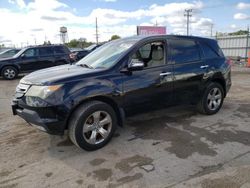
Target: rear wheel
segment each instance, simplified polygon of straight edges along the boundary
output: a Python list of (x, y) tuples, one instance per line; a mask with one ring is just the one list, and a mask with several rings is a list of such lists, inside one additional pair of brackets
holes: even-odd
[(112, 107), (105, 103), (98, 101), (91, 101), (82, 105), (76, 109), (71, 118), (69, 124), (69, 136), (74, 144), (81, 148), (89, 151), (98, 149), (106, 145), (111, 139), (116, 128), (117, 124), (117, 120), (116, 115)]
[(1, 74), (3, 78), (8, 80), (12, 80), (17, 77), (18, 73), (17, 69), (15, 67), (11, 66), (7, 66), (3, 68)]
[(205, 90), (201, 99), (197, 106), (200, 113), (210, 115), (217, 113), (220, 109), (223, 103), (224, 97), (224, 91), (222, 87), (219, 83), (217, 83), (213, 82), (209, 84)]

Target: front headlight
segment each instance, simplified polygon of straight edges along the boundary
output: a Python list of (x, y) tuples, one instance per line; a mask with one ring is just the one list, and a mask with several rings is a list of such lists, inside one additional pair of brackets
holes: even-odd
[(50, 86), (31, 86), (31, 87), (27, 92), (25, 95), (26, 96), (34, 97), (38, 97), (42, 99), (46, 99), (48, 97), (56, 91), (60, 89), (63, 86), (61, 85), (52, 85)]
[(60, 101), (60, 98), (58, 98), (58, 94), (61, 92), (59, 91), (62, 86), (63, 85), (53, 85), (51, 86), (31, 86), (25, 95), (25, 99), (26, 103), (28, 106), (37, 107), (47, 107), (52, 105), (50, 104), (57, 104), (58, 101)]

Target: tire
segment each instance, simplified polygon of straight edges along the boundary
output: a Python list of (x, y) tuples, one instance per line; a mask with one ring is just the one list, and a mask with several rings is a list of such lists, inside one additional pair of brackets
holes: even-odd
[(204, 91), (204, 92), (197, 106), (197, 110), (202, 114), (211, 115), (216, 114), (220, 109), (223, 103), (224, 99), (224, 91), (222, 86), (221, 85), (221, 84), (214, 82), (211, 83), (210, 82)]
[(75, 145), (84, 150), (91, 151), (99, 149), (105, 146), (111, 139), (116, 129), (117, 125), (117, 119), (116, 114), (112, 107), (105, 103), (98, 101), (91, 101), (83, 104), (76, 109), (73, 113), (70, 119), (69, 124), (69, 136), (71, 140)]
[(7, 80), (12, 80), (16, 78), (18, 74), (18, 72), (16, 68), (12, 66), (7, 66), (3, 68), (1, 72), (2, 77)]

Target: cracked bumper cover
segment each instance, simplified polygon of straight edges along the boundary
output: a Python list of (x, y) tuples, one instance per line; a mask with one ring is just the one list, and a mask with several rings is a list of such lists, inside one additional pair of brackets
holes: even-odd
[(17, 115), (24, 119), (24, 120), (32, 126), (33, 126), (41, 130), (50, 134), (57, 135), (63, 135), (64, 133), (65, 122), (63, 121), (58, 120), (58, 118), (41, 118), (41, 116), (43, 116), (46, 117), (46, 112), (50, 113), (49, 112), (49, 108), (47, 111), (46, 108), (44, 108), (42, 110), (43, 114), (41, 115), (41, 112), (39, 112), (39, 108), (31, 109), (29, 109), (23, 108), (19, 106), (17, 101), (13, 100), (12, 105), (11, 104), (12, 108), (13, 115)]

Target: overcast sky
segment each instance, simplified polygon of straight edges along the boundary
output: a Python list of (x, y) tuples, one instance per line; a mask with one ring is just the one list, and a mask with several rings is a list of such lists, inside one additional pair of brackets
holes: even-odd
[(0, 16), (1, 20), (0, 39), (0, 44), (14, 44), (20, 46), (26, 44), (32, 45), (36, 43), (41, 44), (46, 39), (54, 43), (60, 43), (59, 28), (65, 25), (68, 29), (68, 36), (69, 40), (74, 39), (85, 38), (89, 41), (95, 41), (95, 17), (98, 17), (100, 41), (108, 40), (113, 34), (117, 34), (123, 37), (127, 36), (136, 35), (136, 25), (153, 25), (157, 22), (160, 25), (167, 26), (167, 33), (180, 34), (185, 34), (186, 30), (186, 19), (183, 14), (185, 9), (193, 9), (191, 20), (191, 35), (209, 36), (212, 23), (213, 25), (213, 31), (226, 32), (230, 32), (246, 28), (249, 23), (250, 26), (250, 0), (241, 1), (229, 0), (184, 1), (178, 0), (174, 1), (166, 0), (76, 0), (0, 0)]

